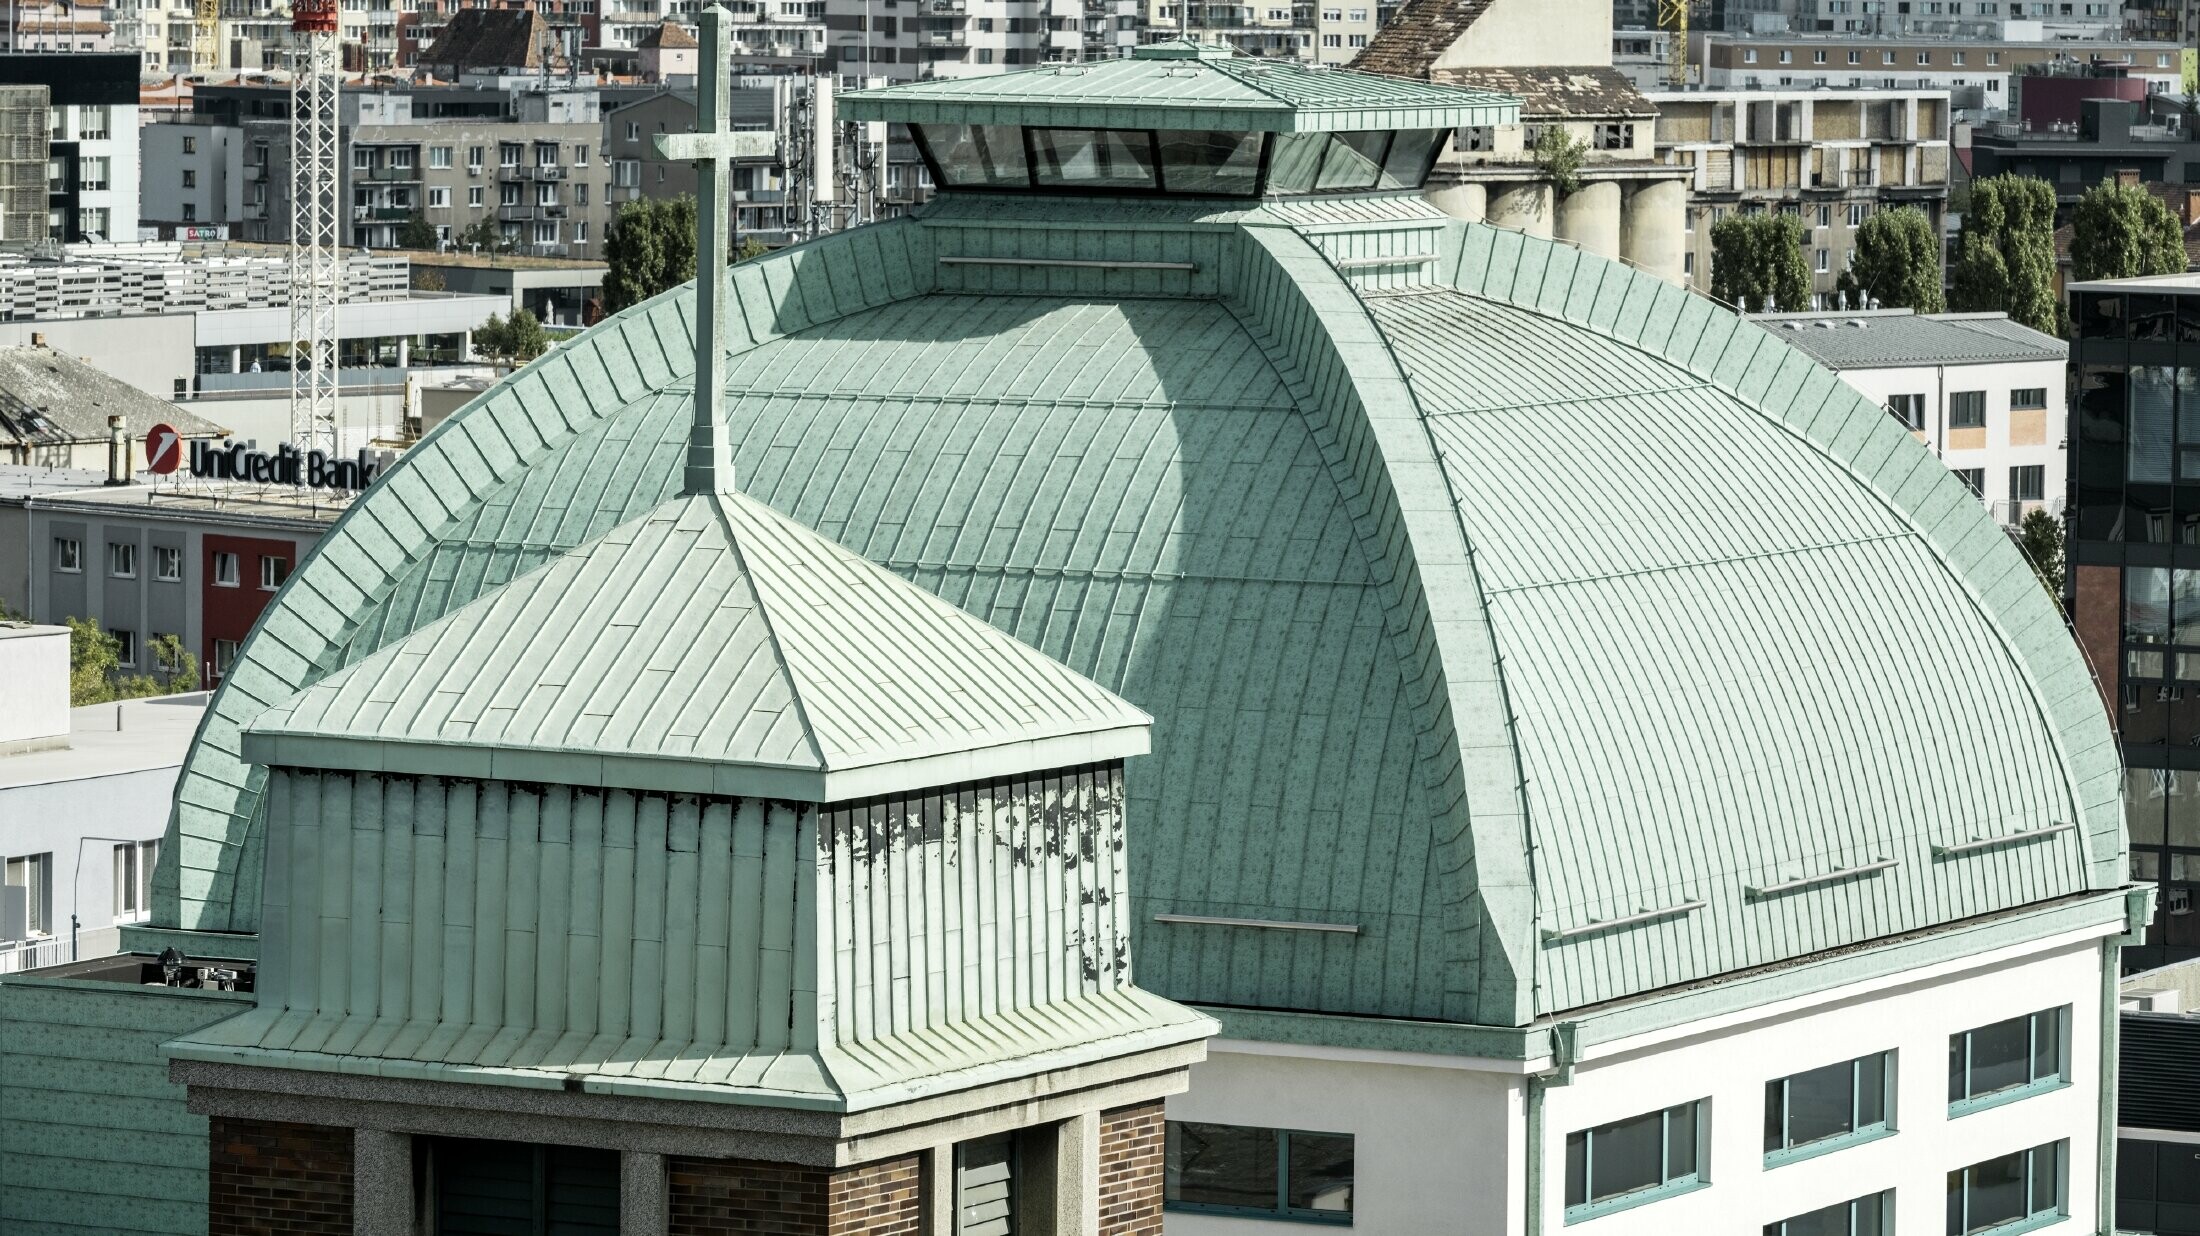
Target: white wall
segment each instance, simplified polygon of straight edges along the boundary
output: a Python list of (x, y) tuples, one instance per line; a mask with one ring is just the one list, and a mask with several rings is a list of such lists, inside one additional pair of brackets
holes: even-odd
[(0, 745), (66, 736), (69, 728), (69, 633), (66, 627), (38, 627), (23, 629), (0, 629)]
[(1437, 67), (1597, 66), (1610, 64), (1614, 14), (1609, 0), (1492, 0), (1487, 9), (1455, 44), (1438, 57)]
[[(1882, 406), (1892, 395), (1921, 393), (1927, 396), (1926, 424), (1919, 437), (1951, 469), (1984, 468), (1986, 485), (1982, 497), (1992, 505), (2009, 500), (2009, 467), (2041, 464), (2045, 470), (2044, 500), (2054, 509), (2065, 498), (2067, 486), (2067, 394), (2065, 365), (2055, 360), (2010, 363), (1845, 370), (1839, 374), (1845, 383)], [(1948, 394), (1976, 390), (1986, 391), (1985, 446), (1975, 449), (1953, 449), (1946, 432)], [(2011, 444), (2010, 391), (2025, 388), (2044, 388), (2047, 394), (2046, 425), (2041, 444), (2020, 446)], [(2004, 515), (2003, 507), (1995, 505), (1997, 516)]]
[[(1519, 1212), (1523, 1174), (1508, 1170), (1512, 1149), (1525, 1143), (1521, 1076), (1469, 1068), (1475, 1061), (1372, 1052), (1349, 1053), (1216, 1039), (1205, 1061), (1193, 1066), (1189, 1092), (1167, 1100), (1168, 1119), (1353, 1134), (1355, 1141), (1354, 1233), (1408, 1236), (1437, 1233), (1502, 1234), (1507, 1214)], [(1166, 1219), (1167, 1236), (1305, 1236), (1309, 1225), (1172, 1211)]]

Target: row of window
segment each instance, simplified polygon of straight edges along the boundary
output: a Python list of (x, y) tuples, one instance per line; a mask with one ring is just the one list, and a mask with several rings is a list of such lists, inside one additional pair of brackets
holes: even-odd
[[(1350, 1224), (1353, 1210), (1354, 1142), (1349, 1134), (1171, 1121), (1167, 1133), (1166, 1203), (1172, 1210)], [(1565, 1145), (1564, 1202), (1567, 1223), (1578, 1222), (1708, 1186), (1705, 1166), (1711, 1100), (1699, 1099), (1568, 1134)], [(1898, 1054), (1890, 1049), (1770, 1081), (1764, 1087), (1763, 1163), (1767, 1169), (1894, 1135)], [(2068, 1083), (2068, 1005), (1950, 1035), (1947, 1075), (1948, 1115), (1957, 1117), (2054, 1089)], [(1968, 1236), (2059, 1214), (2064, 1202), (2065, 1144), (2057, 1141), (1951, 1170), (1947, 1176), (1948, 1236)], [(1765, 1236), (1865, 1236), (1891, 1230), (1892, 1190), (1869, 1194), (1764, 1226)]]
[[(1947, 428), (1951, 430), (1986, 428), (1986, 391), (1957, 391), (1948, 394)], [(1923, 393), (1890, 395), (1884, 406), (1891, 415), (1914, 433), (1926, 430), (1927, 396)], [(2046, 387), (2010, 389), (2009, 406), (2011, 411), (2045, 410), (2048, 406)]]
[[(402, 145), (383, 148), (360, 146), (353, 148), (353, 170), (367, 171), (375, 169), (408, 170), (416, 166), (414, 147)], [(499, 142), (499, 168), (522, 167), (527, 144), (518, 142)], [(536, 142), (534, 146), (534, 166), (548, 168), (560, 166), (561, 145), (550, 142)], [(429, 146), (428, 167), (435, 170), (447, 170), (453, 167), (453, 146)], [(469, 174), (480, 175), (485, 165), (485, 146), (468, 147), (466, 169)], [(571, 166), (584, 167), (590, 164), (590, 145), (576, 142), (571, 148)]]
[[(137, 578), (138, 548), (134, 543), (108, 542), (108, 575), (115, 578)], [(154, 550), (154, 580), (161, 582), (181, 582), (183, 569), (182, 552), (178, 547), (156, 546)], [(81, 544), (76, 538), (56, 537), (54, 544), (54, 569), (60, 573), (78, 574), (83, 570)], [(212, 583), (222, 587), (240, 587), (240, 554), (217, 550), (212, 556)], [(271, 591), (278, 589), (287, 577), (288, 561), (282, 556), (259, 555), (260, 588)]]
[[(4, 869), (4, 886), (0, 886), (0, 938), (12, 943), (54, 935), (56, 928), (52, 891), (54, 864), (52, 852), (7, 858)], [(112, 847), (113, 877), (112, 922), (119, 923), (143, 922), (150, 917), (152, 879), (161, 844), (158, 840), (119, 843)]]
[[(2044, 499), (2045, 465), (2020, 465), (2009, 468), (2007, 498), (2016, 501), (2040, 501)], [(1950, 470), (1978, 497), (1985, 498), (1986, 472), (1985, 468), (1959, 468)]]

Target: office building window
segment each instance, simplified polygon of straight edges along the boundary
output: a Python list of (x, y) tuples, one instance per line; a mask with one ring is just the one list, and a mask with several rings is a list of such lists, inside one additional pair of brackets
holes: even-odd
[(430, 146), (429, 151), (429, 168), (437, 170), (449, 169), (452, 165), (453, 148), (448, 146)]
[(2040, 410), (2047, 408), (2047, 393), (2045, 388), (2017, 388), (2010, 391), (2010, 406), (2012, 410)]
[(287, 576), (287, 559), (282, 557), (262, 555), (259, 560), (260, 568), (260, 587), (264, 590), (272, 591), (280, 588)]
[(2064, 1178), (2067, 1142), (2059, 1141), (1993, 1158), (1947, 1173), (1947, 1236), (1971, 1236), (1978, 1233), (2023, 1230), (2061, 1216), (2065, 1203)]
[(1975, 496), (1983, 497), (1983, 488), (1986, 471), (1982, 468), (1971, 468), (1969, 469), (1953, 469), (1953, 474), (1968, 487)]
[(1892, 1132), (1888, 1119), (1893, 1108), (1894, 1073), (1891, 1052), (1882, 1052), (1770, 1081), (1766, 1085), (1765, 1152), (1768, 1166)]
[(76, 538), (56, 537), (54, 541), (54, 567), (56, 571), (67, 573), (81, 573), (81, 544)]
[(150, 918), (150, 888), (160, 843), (156, 841), (120, 844), (113, 846), (114, 881), (113, 921), (117, 923), (143, 922)]
[(137, 573), (136, 562), (136, 546), (130, 543), (116, 542), (109, 542), (107, 546), (109, 575), (118, 578), (135, 578)]
[(1948, 429), (1984, 428), (1986, 423), (1985, 391), (1966, 391), (1950, 393), (1948, 408)]
[(238, 555), (233, 552), (217, 551), (212, 554), (212, 566), (213, 582), (216, 586), (227, 587), (239, 587), (239, 564)]
[(1888, 413), (1913, 432), (1924, 430), (1925, 425), (1926, 397), (1923, 393), (1911, 394), (1901, 394), (1890, 396), (1886, 405)]
[(0, 887), (0, 936), (15, 941), (52, 933), (51, 895), (52, 857), (49, 853), (8, 858), (5, 868), (5, 885)]
[(2022, 501), (2039, 501), (2044, 499), (2044, 465), (2013, 466), (2009, 472), (2009, 499)]
[(117, 627), (108, 629), (108, 635), (114, 641), (118, 665), (125, 667), (136, 667), (138, 657), (138, 646), (136, 634), (133, 630)]
[(155, 558), (155, 577), (157, 581), (172, 582), (180, 582), (182, 567), (182, 551), (179, 547), (165, 546), (156, 546), (154, 550)]
[(1949, 1036), (1949, 1099), (1951, 1114), (1960, 1114), (2059, 1087), (2067, 1082), (2066, 1033), (2069, 1005), (2014, 1018)]
[(1702, 1185), (1698, 1146), (1707, 1100), (1691, 1102), (1570, 1134), (1566, 1141), (1565, 1204), (1568, 1221), (1686, 1190)]
[(207, 670), (209, 678), (219, 678), (233, 665), (238, 655), (238, 641), (217, 639), (214, 643)]
[(1765, 1225), (1762, 1236), (1892, 1236), (1894, 1216), (1893, 1194), (1889, 1191), (1869, 1195), (1816, 1210), (1782, 1221)]
[(1353, 1203), (1354, 1140), (1352, 1135), (1173, 1121), (1167, 1124), (1165, 1202), (1170, 1209), (1350, 1223)]

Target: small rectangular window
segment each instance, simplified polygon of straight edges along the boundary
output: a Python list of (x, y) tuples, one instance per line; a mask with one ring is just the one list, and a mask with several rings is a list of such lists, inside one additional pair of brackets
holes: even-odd
[(1354, 1142), (1352, 1135), (1173, 1121), (1167, 1124), (1165, 1195), (1166, 1207), (1176, 1210), (1350, 1223), (1353, 1206)]
[(118, 542), (109, 542), (107, 546), (109, 575), (116, 578), (135, 578), (137, 573), (136, 562), (136, 546), (130, 543)]
[(1886, 405), (1888, 413), (1913, 432), (1924, 430), (1925, 425), (1925, 394), (1901, 394), (1890, 396)]
[(155, 546), (155, 580), (167, 582), (179, 582), (181, 578), (182, 564), (182, 552), (180, 548), (169, 546)]
[(237, 553), (225, 551), (215, 551), (212, 555), (212, 568), (213, 582), (216, 586), (227, 587), (239, 587), (239, 559)]
[(1967, 1236), (2025, 1225), (2026, 1229), (2064, 1213), (2067, 1142), (2058, 1141), (1990, 1159), (1947, 1173), (1947, 1236)]
[(238, 656), (238, 641), (218, 639), (214, 641), (212, 654), (207, 670), (209, 678), (218, 678), (229, 671)]
[(1892, 1053), (1882, 1052), (1766, 1082), (1765, 1154), (1768, 1165), (1873, 1137), (1889, 1131), (1893, 1080)]
[(2028, 1096), (2067, 1083), (2066, 1032), (2069, 1005), (2002, 1021), (1949, 1036), (1949, 1100), (1952, 1115)]
[(1050, 187), (1153, 188), (1156, 183), (1147, 133), (1135, 130), (1060, 129), (1030, 129), (1035, 184)]
[(1894, 1216), (1892, 1191), (1873, 1194), (1819, 1209), (1778, 1222), (1765, 1225), (1762, 1236), (1892, 1236)]
[(142, 922), (150, 918), (150, 887), (160, 845), (157, 841), (118, 844), (113, 847), (114, 883), (113, 922), (118, 923)]
[(2045, 388), (2017, 388), (2010, 391), (2010, 406), (2012, 410), (2040, 410), (2047, 408), (2047, 393)]
[(1982, 468), (1952, 469), (1955, 476), (1967, 486), (1975, 496), (1983, 497), (1983, 488), (1986, 471)]
[(2025, 501), (2039, 501), (2044, 499), (2045, 465), (2012, 466), (2009, 473), (2010, 492), (2009, 496), (2012, 500)]
[(76, 538), (57, 537), (54, 541), (54, 558), (55, 570), (65, 573), (80, 573), (82, 569), (81, 564), (81, 544)]
[(1950, 393), (1948, 408), (1948, 428), (1952, 430), (1959, 429), (1984, 429), (1986, 422), (1985, 391), (1966, 391)]
[(1256, 191), (1262, 135), (1250, 132), (1241, 134), (1217, 131), (1163, 130), (1158, 133), (1163, 179), (1168, 192), (1196, 195), (1250, 196)]
[(264, 590), (272, 591), (280, 588), (287, 576), (287, 558), (263, 555), (260, 559), (260, 587)]
[(429, 165), (431, 169), (449, 169), (452, 164), (452, 147), (446, 146), (430, 146), (429, 151)]
[(122, 628), (110, 628), (108, 634), (114, 642), (117, 662), (120, 666), (133, 668), (137, 665), (138, 655), (138, 641), (134, 631)]
[(949, 187), (1029, 187), (1029, 176), (1020, 127), (1008, 125), (984, 126), (955, 126), (925, 125), (912, 128), (930, 153)]
[(1633, 1204), (1701, 1184), (1697, 1149), (1702, 1114), (1708, 1101), (1702, 1099), (1570, 1134), (1566, 1143), (1565, 1182), (1566, 1216), (1569, 1222), (1599, 1214), (1617, 1204)]
[(15, 940), (50, 935), (52, 930), (52, 853), (46, 853), (8, 858), (5, 867), (5, 897), (0, 899), (0, 907), (5, 909), (0, 936)]

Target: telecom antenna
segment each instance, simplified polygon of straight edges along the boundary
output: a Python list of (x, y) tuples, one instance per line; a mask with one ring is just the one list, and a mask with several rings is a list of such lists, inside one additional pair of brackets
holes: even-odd
[(292, 352), (290, 375), (291, 435), (301, 454), (319, 449), (333, 458), (340, 453), (338, 403), (337, 314), (343, 280), (338, 247), (339, 229), (338, 172), (339, 0), (294, 0), (292, 26), (295, 54), (290, 94), (291, 146), (290, 294)]

